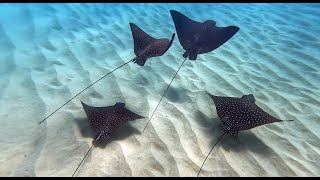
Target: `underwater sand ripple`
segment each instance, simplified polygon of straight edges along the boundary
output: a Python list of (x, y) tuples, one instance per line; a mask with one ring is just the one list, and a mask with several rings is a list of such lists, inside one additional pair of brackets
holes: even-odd
[[(280, 5), (276, 8), (271, 4), (245, 5), (220, 4), (216, 5), (194, 4), (195, 11), (190, 11), (190, 4), (182, 4), (173, 7), (165, 4), (140, 4), (134, 7), (127, 4), (94, 5), (84, 4), (46, 4), (39, 7), (31, 5), (1, 5), (0, 12), (6, 16), (0, 16), (0, 63), (5, 66), (0, 66), (0, 121), (5, 133), (2, 133), (1, 149), (0, 170), (2, 176), (71, 176), (73, 172), (91, 144), (92, 137), (83, 136), (75, 121), (86, 121), (85, 115), (79, 102), (82, 100), (96, 106), (110, 105), (120, 101), (125, 102), (127, 107), (133, 111), (149, 118), (164, 91), (183, 59), (182, 50), (176, 37), (171, 48), (164, 56), (152, 59), (143, 67), (132, 64), (128, 64), (94, 85), (39, 126), (39, 121), (81, 90), (108, 72), (133, 58), (133, 43), (128, 22), (137, 22), (147, 32), (156, 37), (170, 37), (175, 30), (169, 12), (172, 8), (182, 12), (198, 21), (215, 18), (218, 26), (238, 25), (241, 29), (237, 35), (214, 52), (204, 55), (199, 55), (199, 61), (187, 61), (175, 79), (145, 132), (140, 134), (148, 118), (136, 120), (118, 132), (114, 140), (103, 148), (95, 148), (80, 169), (76, 176), (195, 176), (212, 145), (219, 137), (222, 132), (216, 127), (219, 123), (213, 103), (203, 91), (207, 90), (216, 95), (237, 96), (252, 93), (256, 96), (258, 105), (275, 116), (284, 119), (295, 119), (294, 123), (278, 123), (257, 128), (240, 135), (238, 139), (226, 137), (221, 141), (209, 157), (199, 176), (319, 176), (319, 127), (319, 78), (319, 22), (315, 21), (317, 12), (315, 7), (306, 5), (299, 13), (305, 19), (289, 16), (289, 12), (295, 12), (299, 6)], [(296, 24), (298, 28), (292, 29), (290, 22)], [(313, 12), (313, 16), (304, 12)], [(280, 12), (283, 7), (287, 12)], [(156, 12), (152, 17), (149, 12)]]

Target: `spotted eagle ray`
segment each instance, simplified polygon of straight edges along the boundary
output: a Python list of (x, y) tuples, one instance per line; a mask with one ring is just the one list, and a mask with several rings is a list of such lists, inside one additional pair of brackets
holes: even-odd
[(144, 66), (146, 60), (152, 57), (162, 56), (170, 47), (172, 43), (175, 36), (175, 34), (172, 35), (171, 41), (168, 39), (163, 38), (161, 39), (157, 39), (153, 37), (152, 37), (146, 33), (136, 25), (132, 23), (130, 23), (132, 34), (134, 41), (134, 52), (136, 56), (133, 60), (134, 63), (136, 63), (141, 66)]
[(111, 136), (111, 135), (116, 129), (125, 124), (136, 119), (145, 118), (141, 116), (137, 114), (136, 114), (125, 108), (125, 103), (119, 103), (119, 102), (112, 106), (100, 107), (96, 107), (90, 106), (86, 104), (81, 101), (83, 107), (89, 121), (90, 126), (93, 130), (94, 136), (95, 137), (93, 141), (92, 140), (92, 145), (74, 172), (72, 176), (73, 177), (82, 163), (94, 146), (95, 144), (99, 139), (104, 140), (109, 140)]
[(144, 67), (145, 61), (153, 57), (156, 57), (161, 56), (170, 48), (172, 43), (175, 36), (175, 34), (173, 34), (171, 40), (165, 38), (157, 39), (149, 35), (136, 25), (132, 23), (129, 23), (130, 25), (134, 43), (134, 52), (136, 56), (136, 57), (129, 61), (123, 64), (115, 69), (111, 71), (94, 82), (78, 93), (66, 102), (53, 112), (41, 121), (39, 124), (43, 122), (60, 109), (80, 94), (99, 81), (118, 69), (132, 61), (137, 64)]
[(209, 152), (200, 169), (197, 176), (199, 176), (201, 170), (206, 160), (213, 149), (226, 133), (237, 137), (239, 131), (248, 130), (259, 126), (276, 122), (287, 121), (294, 121), (292, 120), (281, 120), (274, 117), (269, 114), (255, 104), (255, 99), (253, 95), (254, 94), (244, 95), (240, 98), (234, 97), (230, 97), (218, 96), (212, 95), (207, 92), (206, 93), (210, 96), (214, 103), (216, 107), (217, 114), (222, 123), (218, 126), (223, 129), (224, 133), (218, 140)]
[(234, 26), (222, 27), (217, 27), (215, 21), (211, 20), (207, 20), (203, 22), (198, 22), (191, 19), (179, 12), (174, 10), (170, 10), (171, 15), (173, 20), (178, 37), (181, 46), (187, 51), (183, 54), (184, 60), (176, 72), (160, 100), (143, 131), (145, 130), (151, 120), (152, 117), (159, 105), (175, 77), (186, 60), (189, 56), (189, 60), (196, 60), (198, 54), (202, 54), (210, 52), (216, 49), (226, 42), (239, 31), (239, 27)]

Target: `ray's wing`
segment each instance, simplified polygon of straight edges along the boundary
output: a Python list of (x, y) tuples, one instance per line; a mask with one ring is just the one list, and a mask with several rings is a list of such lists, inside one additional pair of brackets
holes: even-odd
[(140, 28), (136, 25), (132, 23), (130, 23), (130, 26), (134, 42), (134, 51), (136, 56), (139, 56), (141, 54), (148, 44), (157, 39), (153, 37), (152, 37), (146, 33)]
[(201, 42), (199, 51), (197, 52), (200, 54), (206, 53), (214, 50), (219, 47), (226, 42), (232, 37), (239, 31), (239, 27), (234, 26), (222, 27), (218, 27), (214, 25), (210, 26), (202, 33), (206, 33), (204, 36), (202, 35), (204, 38)]
[(273, 122), (278, 122), (282, 121), (272, 116), (263, 110), (254, 103), (250, 103), (250, 102), (248, 103), (243, 103), (243, 106), (247, 106), (245, 107), (246, 108), (242, 107), (242, 111), (245, 115), (246, 113), (246, 118), (242, 118), (241, 127), (241, 129), (245, 130), (253, 128), (266, 124), (275, 123)]
[(180, 43), (184, 50), (188, 50), (191, 46), (195, 35), (200, 32), (203, 25), (203, 23), (198, 22), (191, 19), (179, 12), (174, 10), (170, 10), (171, 15), (174, 22), (178, 37)]
[(136, 120), (137, 119), (144, 118), (144, 117), (132, 112), (124, 107), (125, 106), (124, 103), (120, 105), (120, 106), (116, 104), (115, 106), (116, 108), (115, 112), (116, 116), (116, 118), (120, 121), (124, 123), (130, 121)]
[(213, 101), (216, 107), (216, 110), (219, 117), (221, 119), (228, 116), (230, 118), (234, 117), (237, 112), (237, 106), (238, 104), (241, 100), (241, 98), (233, 97), (228, 97), (211, 95), (210, 93), (206, 92), (211, 98)]
[[(95, 134), (95, 135), (100, 134), (101, 131), (106, 131), (104, 132), (108, 133), (106, 127), (107, 129), (107, 124), (111, 122), (111, 116), (114, 112), (113, 111), (113, 106), (101, 107), (95, 107), (87, 105), (81, 101), (83, 107), (88, 118), (90, 125), (92, 128)], [(104, 136), (101, 138), (104, 139)]]

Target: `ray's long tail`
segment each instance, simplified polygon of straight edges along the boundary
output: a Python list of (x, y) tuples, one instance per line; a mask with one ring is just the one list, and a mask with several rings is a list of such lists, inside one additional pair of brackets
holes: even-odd
[[(203, 166), (210, 154), (214, 148), (226, 133), (225, 131), (222, 135), (214, 145), (211, 149), (207, 156), (206, 157), (201, 166), (197, 175), (197, 177), (198, 177), (201, 171)], [(282, 121), (295, 121), (293, 120), (279, 120)], [(205, 91), (206, 93), (210, 95), (209, 93)]]
[(186, 57), (176, 72), (171, 81), (167, 87), (160, 100), (152, 114), (148, 122), (144, 128), (143, 131), (144, 132), (145, 130), (152, 118), (159, 105), (163, 98), (169, 88), (175, 77), (178, 73), (182, 66), (185, 62), (187, 58)]
[(94, 82), (78, 93), (66, 102), (53, 112), (45, 118), (40, 122), (38, 123), (40, 124), (50, 117), (51, 116), (56, 112), (62, 108), (64, 106), (71, 101), (80, 94), (96, 83), (104, 78), (118, 69), (122, 67), (130, 62), (134, 60), (134, 59), (131, 60), (125, 63), (113, 70), (108, 73), (100, 78)]
[(93, 142), (92, 145), (82, 160), (75, 171), (74, 172), (72, 176), (73, 177), (81, 165), (82, 163), (89, 153), (93, 148), (96, 143), (99, 139), (100, 137), (103, 133), (103, 131), (102, 131), (95, 141), (94, 140), (94, 144)]
[(203, 166), (210, 154), (214, 148), (226, 133), (225, 131), (222, 135), (214, 145), (211, 149), (210, 151), (203, 162), (197, 175), (197, 177), (198, 177), (201, 171)]

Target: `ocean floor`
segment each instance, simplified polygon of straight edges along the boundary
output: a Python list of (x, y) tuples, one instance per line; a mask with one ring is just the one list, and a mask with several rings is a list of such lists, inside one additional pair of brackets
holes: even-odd
[[(320, 176), (320, 8), (318, 4), (155, 4), (128, 4), (0, 4), (0, 11), (0, 155), (0, 176), (71, 176), (92, 144), (93, 136), (80, 100), (91, 106), (110, 106), (118, 102), (124, 102), (127, 108), (145, 118), (132, 121), (118, 130), (107, 144), (94, 148), (74, 176), (196, 176), (203, 161), (213, 145), (224, 132), (218, 126), (220, 122), (213, 102), (205, 92), (221, 96), (240, 97), (245, 94), (253, 94), (256, 99), (256, 104), (272, 115), (280, 119), (294, 119), (294, 122), (282, 122), (265, 125), (246, 131), (240, 131), (238, 138), (226, 134), (209, 156), (199, 176)], [(143, 67), (130, 63), (114, 72), (85, 91), (41, 124), (38, 123), (87, 86), (115, 68), (134, 58), (133, 43), (129, 22), (133, 22), (149, 34), (157, 38), (171, 38), (172, 33), (176, 33), (170, 14), (172, 8), (195, 20), (200, 22), (210, 19), (216, 21), (218, 27), (234, 25), (240, 27), (239, 32), (219, 48), (210, 53), (199, 55), (197, 61), (186, 61), (179, 72), (144, 133), (142, 131), (170, 81), (183, 60), (183, 50), (176, 36), (171, 48), (163, 56), (149, 59)]]

